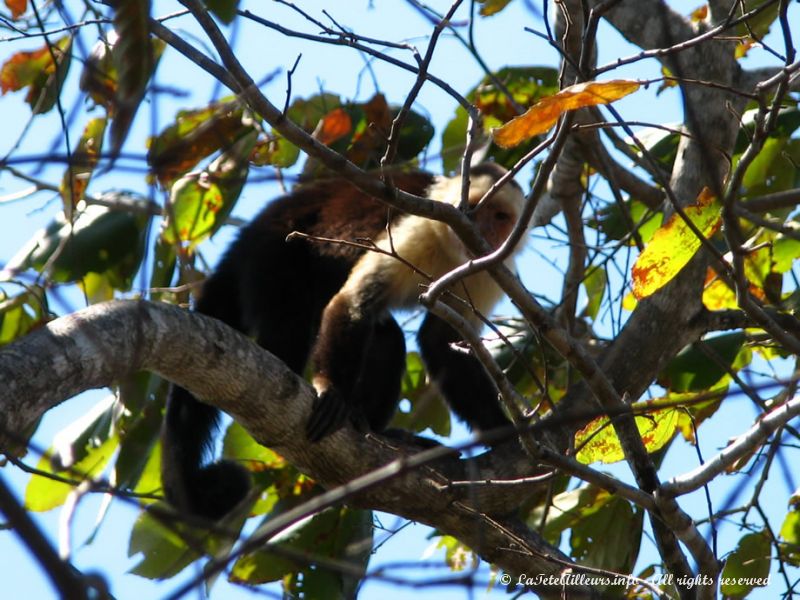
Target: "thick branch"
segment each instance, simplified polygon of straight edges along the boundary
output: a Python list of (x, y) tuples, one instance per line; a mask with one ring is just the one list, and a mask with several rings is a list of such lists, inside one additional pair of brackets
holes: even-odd
[[(60, 402), (90, 388), (107, 386), (139, 370), (151, 370), (193, 391), (199, 398), (211, 401), (243, 425), (256, 440), (275, 449), (297, 467), (327, 487), (337, 486), (396, 462), (387, 479), (358, 493), (353, 503), (416, 520), (458, 537), (489, 561), (510, 573), (560, 574), (567, 558), (532, 532), (522, 532), (513, 518), (501, 516), (522, 500), (507, 487), (484, 486), (474, 490), (448, 484), (455, 480), (504, 478), (492, 459), (485, 456), (473, 461), (461, 460), (445, 449), (446, 456), (410, 471), (405, 461), (420, 448), (392, 440), (389, 444), (344, 428), (317, 444), (309, 444), (301, 434), (314, 397), (314, 390), (271, 355), (220, 322), (167, 305), (136, 301), (100, 304), (59, 319), (0, 351), (0, 449), (8, 453), (20, 440), (13, 437)], [(536, 486), (520, 486), (520, 493), (529, 494)], [(526, 541), (524, 551), (520, 551), (519, 539)], [(488, 519), (482, 517), (492, 513), (502, 515)], [(452, 510), (456, 504), (469, 510)]]

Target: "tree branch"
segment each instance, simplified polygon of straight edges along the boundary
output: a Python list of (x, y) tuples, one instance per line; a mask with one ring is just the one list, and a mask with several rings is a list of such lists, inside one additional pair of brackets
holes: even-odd
[[(530, 531), (523, 530), (507, 512), (538, 487), (533, 484), (516, 488), (485, 486), (474, 489), (448, 485), (453, 481), (503, 478), (508, 467), (486, 455), (473, 460), (461, 460), (448, 448), (436, 448), (419, 455), (420, 448), (408, 443), (366, 437), (347, 427), (312, 445), (300, 435), (315, 397), (313, 389), (273, 356), (221, 322), (171, 306), (140, 301), (122, 301), (97, 305), (58, 319), (0, 351), (0, 450), (8, 454), (22, 441), (14, 437), (52, 407), (82, 391), (112, 384), (139, 370), (151, 370), (190, 390), (193, 394), (227, 412), (259, 442), (272, 448), (328, 489), (373, 476), (347, 500), (359, 506), (385, 511), (427, 524), (460, 539), (488, 561), (511, 573), (561, 574), (569, 559)], [(476, 515), (493, 515), (490, 521), (476, 519)], [(466, 507), (465, 511), (453, 511), (456, 502)], [(374, 478), (374, 472), (382, 469), (385, 476)], [(525, 550), (520, 552), (519, 539), (525, 540)], [(546, 588), (539, 591), (545, 595), (557, 592)]]

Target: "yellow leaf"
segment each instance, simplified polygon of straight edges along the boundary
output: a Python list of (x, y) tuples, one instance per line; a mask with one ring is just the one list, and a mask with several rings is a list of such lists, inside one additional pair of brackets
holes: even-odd
[(708, 14), (708, 4), (699, 7), (691, 12), (690, 19), (695, 23), (703, 21), (707, 18)]
[(550, 129), (564, 112), (586, 107), (610, 103), (636, 91), (640, 86), (639, 82), (628, 80), (612, 80), (604, 82), (588, 82), (570, 86), (551, 96), (543, 98), (526, 111), (523, 115), (516, 117), (501, 127), (493, 130), (493, 137), (496, 144), (505, 148), (514, 147), (525, 141)]
[(511, 0), (480, 0), (481, 7), (480, 11), (480, 15), (485, 17), (487, 16), (491, 16), (500, 12), (509, 4)]
[[(595, 419), (575, 434), (575, 446), (580, 449), (576, 455), (576, 459), (583, 464), (590, 464), (598, 461), (606, 464), (623, 461), (624, 455), (614, 429), (606, 415)], [(643, 442), (647, 451), (651, 453), (663, 448), (672, 438), (677, 430), (678, 422), (678, 417), (681, 411), (674, 408), (667, 408), (636, 416), (635, 421)]]
[[(641, 300), (657, 291), (678, 274), (694, 255), (701, 245), (701, 241), (679, 214), (674, 214), (663, 226), (656, 231), (632, 268), (633, 292), (637, 299)], [(716, 199), (707, 190), (703, 190), (695, 204), (684, 208), (684, 213), (706, 239), (717, 231), (721, 222), (721, 208)]]
[(709, 268), (704, 289), (702, 299), (704, 306), (709, 310), (713, 311), (738, 308), (736, 294), (724, 281), (720, 279), (717, 273)]

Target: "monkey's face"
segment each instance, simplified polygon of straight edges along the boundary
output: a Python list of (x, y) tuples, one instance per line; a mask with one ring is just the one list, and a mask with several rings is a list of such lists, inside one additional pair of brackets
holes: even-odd
[[(524, 198), (520, 188), (511, 182), (480, 206), (473, 216), (481, 234), (494, 249), (498, 248), (510, 234), (513, 228), (519, 219), (524, 202)], [(470, 195), (470, 204), (477, 204), (488, 188), (483, 186), (473, 186)]]

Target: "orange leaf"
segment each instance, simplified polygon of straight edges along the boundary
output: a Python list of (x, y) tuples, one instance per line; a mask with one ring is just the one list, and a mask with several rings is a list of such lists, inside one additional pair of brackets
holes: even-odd
[(28, 87), (28, 92), (25, 99), (35, 114), (46, 113), (54, 105), (68, 70), (71, 56), (71, 36), (64, 36), (50, 45), (46, 44), (37, 50), (17, 52), (4, 62), (0, 71), (0, 93), (4, 94), (10, 91), (18, 91)]
[[(694, 255), (701, 245), (701, 241), (679, 214), (673, 214), (664, 226), (657, 230), (637, 260), (632, 269), (633, 293), (640, 300), (656, 292), (678, 274)], [(720, 204), (707, 190), (703, 190), (695, 204), (684, 208), (684, 213), (706, 239), (715, 233), (721, 224)]]
[(342, 108), (336, 108), (324, 116), (316, 132), (316, 136), (324, 145), (329, 145), (352, 131), (352, 121), (348, 113)]
[(586, 107), (610, 103), (636, 91), (640, 86), (639, 82), (628, 80), (612, 80), (604, 82), (590, 82), (578, 84), (568, 87), (553, 95), (543, 98), (520, 116), (513, 119), (499, 128), (493, 130), (493, 137), (496, 144), (505, 148), (514, 147), (525, 141), (550, 129), (564, 112)]
[(5, 0), (5, 5), (10, 9), (11, 13), (13, 19), (16, 19), (26, 12), (27, 8), (27, 0)]
[(707, 18), (708, 14), (708, 4), (702, 6), (692, 11), (690, 15), (690, 19), (695, 23), (703, 21)]
[(0, 75), (0, 91), (4, 94), (10, 91), (18, 91), (31, 84), (43, 72), (52, 72), (53, 66), (49, 49), (46, 45), (34, 51), (20, 51), (11, 56), (3, 65)]

